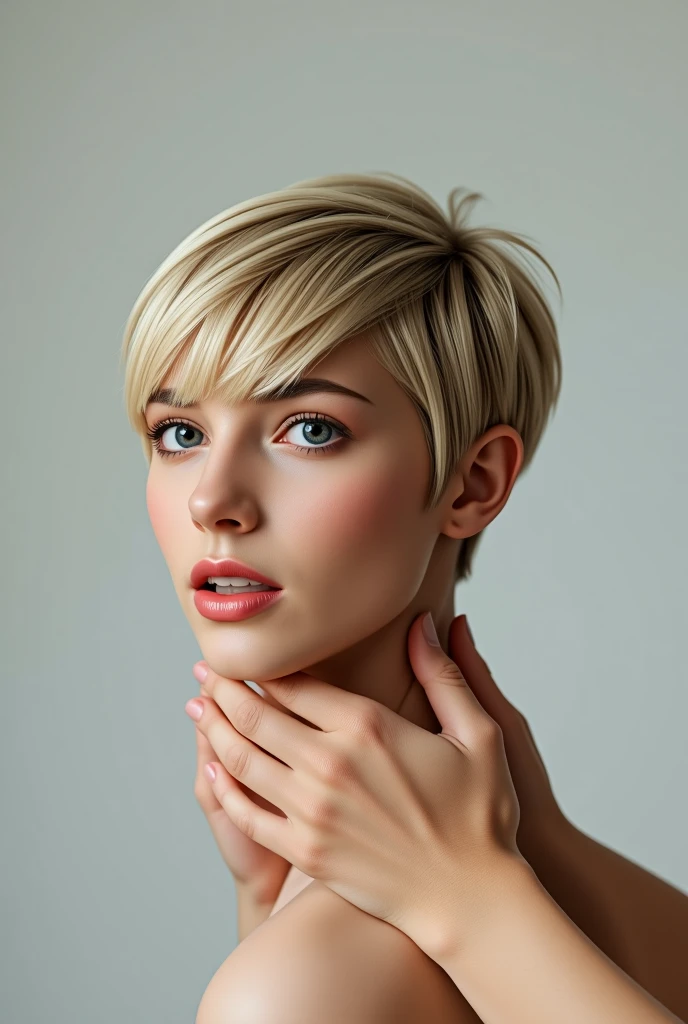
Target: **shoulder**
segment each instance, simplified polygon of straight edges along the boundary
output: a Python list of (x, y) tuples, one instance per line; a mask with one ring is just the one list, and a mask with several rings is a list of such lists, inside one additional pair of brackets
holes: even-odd
[(377, 1024), (382, 1020), (393, 1020), (398, 1024), (420, 1024), (430, 1019), (437, 1024), (479, 1024), (479, 1019), (446, 974), (401, 931), (358, 910), (317, 880), (248, 936), (223, 963), (210, 982), (199, 1007), (196, 1024), (260, 1024), (268, 1019), (275, 1024), (308, 1024), (327, 1020), (329, 1024)]

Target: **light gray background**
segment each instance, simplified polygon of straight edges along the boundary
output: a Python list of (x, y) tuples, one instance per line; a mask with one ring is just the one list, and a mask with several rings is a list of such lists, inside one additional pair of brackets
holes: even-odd
[(207, 218), (246, 198), (322, 173), (389, 170), (417, 181), (443, 203), (455, 184), (484, 193), (472, 222), (497, 224), (533, 236), (560, 276), (566, 301), (559, 317), (564, 361), (563, 397), (535, 460), (483, 541), (472, 582), (458, 589), (457, 601), (503, 689), (528, 717), (566, 814), (582, 829), (684, 889), (688, 886), (686, 815), (686, 447), (684, 407), (688, 369), (686, 326), (686, 6), (682, 1), (472, 2), (231, 3), (15, 2), (3, 4), (1, 58), (4, 156), (3, 451), (2, 976), (0, 1018), (9, 1022), (192, 1022), (205, 985), (236, 943), (233, 885), (193, 796), (196, 743), (183, 704), (198, 691), (190, 670), (199, 653), (146, 518), (144, 458), (124, 416), (119, 351), (125, 319), (145, 280), (181, 239)]

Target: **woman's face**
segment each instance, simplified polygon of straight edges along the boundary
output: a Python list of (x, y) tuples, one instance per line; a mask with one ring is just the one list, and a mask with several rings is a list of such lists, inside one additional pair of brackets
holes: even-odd
[[(307, 668), (350, 648), (379, 630), (406, 609), (421, 587), (440, 529), (440, 511), (422, 510), (430, 476), (430, 460), (420, 420), (410, 399), (370, 352), (365, 334), (344, 343), (304, 378), (324, 378), (355, 391), (369, 400), (319, 390), (309, 395), (263, 403), (251, 401), (230, 407), (214, 399), (184, 409), (156, 402), (148, 404), (146, 416), (149, 429), (168, 419), (157, 440), (164, 455), (154, 449), (147, 484), (147, 506), (154, 531), (170, 571), (179, 600), (209, 665), (222, 675), (259, 682)], [(283, 593), (262, 610), (238, 621), (216, 621), (199, 612), (189, 574), (196, 562), (203, 558), (235, 558), (279, 583)], [(304, 422), (290, 422), (300, 414), (310, 415)], [(175, 387), (172, 373), (162, 386)]]

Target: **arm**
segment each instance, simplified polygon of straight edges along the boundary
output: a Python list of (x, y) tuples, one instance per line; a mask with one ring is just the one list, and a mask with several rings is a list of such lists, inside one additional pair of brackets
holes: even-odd
[(508, 858), (492, 877), (490, 899), (481, 900), (473, 923), (459, 933), (449, 917), (441, 944), (425, 951), (445, 970), (480, 1017), (491, 1024), (565, 1024), (607, 1024), (611, 1021), (623, 1021), (627, 1024), (683, 1024), (599, 950), (552, 899), (525, 860)]
[(628, 858), (572, 826), (567, 833), (560, 833), (548, 866), (531, 864), (550, 895), (591, 940), (641, 986), (681, 1019), (688, 1019), (688, 991), (685, 978), (686, 950), (688, 946), (688, 897), (680, 890)]
[[(687, 1020), (678, 956), (686, 933), (685, 896), (573, 828), (553, 831), (564, 845), (561, 861), (543, 849), (543, 822), (561, 818), (524, 716), (504, 712), (502, 729), (486, 707), (499, 711), (499, 691), (482, 661), (473, 680), (486, 705), (481, 704), (456, 665), (438, 647), (422, 642), (419, 618), (412, 628), (408, 648), (414, 673), (427, 692), (443, 731), (440, 737), (400, 719), (375, 702), (336, 689), (332, 695), (319, 680), (291, 684), (269, 681), (297, 718), (312, 719), (316, 729), (290, 724), (282, 737), (278, 710), (263, 706), (259, 728), (246, 743), (248, 770), (240, 781), (290, 808), (290, 829), (243, 798), (226, 767), (219, 764), (215, 795), (233, 821), (240, 822), (253, 838), (370, 915), (395, 926), (442, 967), (459, 992), (466, 992), (456, 938), (451, 956), (443, 939), (491, 918), (495, 937), (507, 956), (521, 939), (546, 977), (566, 969), (566, 962), (551, 964), (542, 945), (543, 928), (554, 937), (553, 949), (573, 953), (573, 978), (582, 973), (593, 994), (601, 971), (622, 1003), (635, 996), (641, 1012), (668, 1007), (663, 1021)], [(533, 886), (523, 891), (523, 874), (509, 876), (528, 905), (524, 909), (502, 885), (505, 852), (531, 872)], [(286, 782), (275, 774), (273, 751), (294, 772), (303, 793), (315, 782), (321, 797), (300, 807), (290, 775), (284, 798), (279, 795)], [(232, 723), (240, 695), (229, 680), (211, 676), (212, 695)], [(500, 967), (485, 951), (477, 957), (476, 1002), (487, 1001), (486, 977), (501, 985)], [(520, 1024), (519, 1008), (500, 1007), (512, 1016), (492, 1017), (489, 1024)], [(373, 792), (360, 781), (384, 772), (385, 785)], [(500, 889), (501, 919), (494, 914), (495, 891)], [(509, 978), (505, 990), (519, 997)], [(405, 809), (404, 828), (399, 827), (401, 809)], [(528, 851), (541, 853), (534, 864)]]
[(260, 900), (249, 886), (235, 881), (237, 912), (237, 927), (238, 943), (240, 943), (256, 928), (268, 918), (275, 903), (274, 898), (266, 902)]

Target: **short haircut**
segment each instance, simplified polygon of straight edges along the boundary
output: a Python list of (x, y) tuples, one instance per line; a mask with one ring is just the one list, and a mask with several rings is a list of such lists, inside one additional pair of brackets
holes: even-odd
[[(147, 403), (174, 364), (182, 368), (176, 389), (181, 402), (200, 402), (212, 395), (230, 403), (252, 400), (295, 381), (342, 342), (366, 330), (374, 354), (412, 400), (422, 423), (432, 465), (426, 508), (437, 504), (461, 455), (490, 427), (503, 422), (517, 430), (525, 447), (521, 473), (531, 461), (561, 391), (561, 358), (554, 319), (540, 284), (522, 254), (530, 253), (550, 271), (561, 298), (561, 288), (553, 269), (526, 236), (491, 227), (467, 226), (466, 219), (481, 194), (457, 187), (449, 193), (448, 216), (427, 193), (405, 178), (388, 173), (331, 175), (303, 181), (240, 203), (208, 220), (182, 241), (154, 273), (137, 299), (126, 324), (122, 352), (125, 363), (125, 403), (130, 422), (141, 437), (147, 461), (153, 457), (144, 414)], [(455, 568), (455, 582), (468, 578), (481, 532), (462, 541)]]

